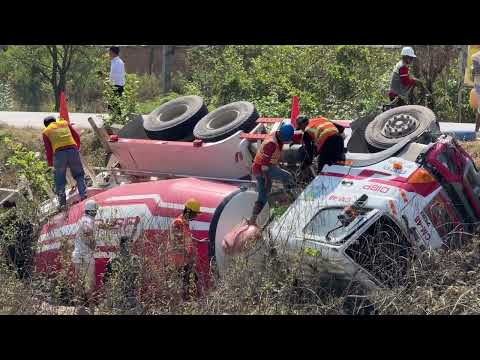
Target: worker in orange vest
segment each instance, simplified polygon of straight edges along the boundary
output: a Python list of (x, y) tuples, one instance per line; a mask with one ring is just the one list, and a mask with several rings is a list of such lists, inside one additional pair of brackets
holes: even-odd
[(310, 119), (305, 115), (301, 115), (296, 118), (297, 130), (302, 130), (304, 133), (303, 138), (304, 148), (303, 146), (304, 158), (303, 168), (311, 165), (315, 156), (318, 156), (318, 173), (320, 173), (325, 165), (331, 165), (334, 163), (345, 159), (345, 155), (344, 140), (335, 124), (323, 117), (321, 117)]
[(54, 167), (54, 173), (55, 191), (58, 197), (60, 208), (66, 206), (66, 196), (65, 191), (67, 166), (70, 169), (73, 177), (76, 181), (81, 200), (86, 199), (86, 187), (84, 170), (81, 161), (79, 152), (80, 146), (80, 136), (69, 123), (61, 118), (57, 120), (53, 116), (49, 116), (44, 119), (44, 124), (45, 128), (42, 133), (48, 165)]
[(199, 280), (194, 270), (196, 259), (196, 252), (192, 240), (199, 242), (206, 242), (207, 240), (199, 240), (193, 237), (188, 224), (200, 214), (200, 204), (198, 200), (191, 198), (185, 202), (183, 212), (171, 222), (169, 229), (169, 239), (166, 251), (166, 255), (167, 263), (172, 266), (182, 274), (183, 278), (183, 298), (188, 297), (188, 291), (190, 287), (190, 278), (193, 273), (195, 283)]
[(258, 197), (253, 209), (252, 215), (248, 222), (253, 225), (256, 221), (258, 215), (268, 200), (268, 196), (271, 190), (272, 185), (271, 180), (276, 179), (281, 181), (289, 192), (293, 186), (293, 177), (291, 173), (278, 167), (281, 156), (282, 149), (285, 142), (291, 141), (294, 134), (294, 129), (292, 125), (288, 124), (283, 124), (278, 131), (268, 136), (262, 143), (255, 156), (252, 166), (252, 172), (257, 181), (257, 187)]

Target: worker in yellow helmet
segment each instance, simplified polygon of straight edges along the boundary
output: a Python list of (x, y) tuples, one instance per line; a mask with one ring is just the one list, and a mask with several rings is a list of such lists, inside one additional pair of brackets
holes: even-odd
[(166, 252), (166, 258), (168, 266), (172, 266), (180, 272), (183, 277), (183, 296), (184, 298), (188, 297), (188, 291), (190, 283), (190, 275), (194, 275), (194, 281), (197, 282), (198, 278), (196, 275), (194, 270), (196, 257), (195, 248), (193, 245), (192, 240), (201, 241), (193, 238), (189, 225), (189, 223), (201, 213), (199, 201), (193, 198), (190, 198), (185, 202), (183, 212), (172, 221), (169, 230), (169, 235)]

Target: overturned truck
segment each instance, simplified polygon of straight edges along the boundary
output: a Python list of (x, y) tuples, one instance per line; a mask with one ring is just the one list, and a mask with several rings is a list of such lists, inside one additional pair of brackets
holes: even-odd
[[(348, 276), (354, 276), (370, 287), (391, 285), (404, 272), (408, 259), (417, 251), (427, 247), (449, 246), (462, 240), (480, 218), (480, 179), (472, 159), (451, 136), (440, 134), (438, 123), (432, 111), (420, 106), (403, 106), (351, 122), (337, 121), (337, 127), (346, 134), (347, 160), (330, 166), (325, 166), (281, 217), (270, 223), (270, 205), (266, 205), (256, 222), (275, 246), (285, 245), (291, 251), (309, 247), (311, 255), (327, 259), (340, 272)], [(183, 97), (163, 105), (150, 114), (136, 118), (116, 134), (102, 139), (117, 159), (117, 167), (104, 169), (88, 190), (88, 197), (96, 200), (100, 206), (96, 221), (114, 224), (108, 233), (99, 234), (95, 256), (97, 287), (101, 287), (107, 261), (117, 255), (120, 235), (133, 232), (134, 252), (153, 258), (158, 257), (159, 244), (164, 241), (168, 223), (181, 212), (183, 202), (190, 197), (197, 197), (202, 205), (200, 217), (192, 224), (193, 235), (200, 239), (207, 238), (209, 242), (196, 244), (199, 257), (197, 272), (202, 283), (208, 287), (212, 271), (222, 273), (232, 255), (226, 254), (222, 244), (228, 232), (250, 214), (257, 195), (248, 171), (256, 148), (268, 132), (274, 131), (284, 122), (294, 122), (292, 108), (292, 119), (259, 117), (252, 103), (239, 102), (226, 105), (208, 113), (200, 97)], [(42, 230), (35, 259), (36, 272), (50, 274), (60, 271), (62, 247), (71, 245), (84, 205), (73, 193), (68, 199), (69, 211), (49, 217)], [(301, 145), (285, 145), (281, 165), (291, 168), (301, 163)], [(51, 202), (44, 207), (47, 213), (55, 204)]]

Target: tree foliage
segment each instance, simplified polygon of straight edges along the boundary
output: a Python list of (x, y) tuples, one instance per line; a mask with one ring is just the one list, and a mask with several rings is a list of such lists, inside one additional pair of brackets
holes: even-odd
[(0, 80), (0, 111), (10, 111), (12, 108), (12, 103), (13, 99), (12, 98), (11, 89), (8, 83), (5, 82)]
[(42, 200), (47, 198), (49, 188), (53, 182), (52, 174), (49, 170), (47, 163), (36, 154), (35, 152), (28, 149), (22, 144), (13, 140), (6, 136), (3, 140), (4, 145), (11, 153), (7, 160), (6, 165), (15, 168), (18, 183), (27, 182), (34, 196), (37, 196), (37, 200)]
[(7, 78), (9, 82), (14, 85), (15, 92), (19, 97), (21, 102), (31, 106), (34, 110), (38, 110), (40, 106), (50, 95), (54, 102), (54, 110), (58, 112), (60, 92), (66, 90), (71, 81), (75, 81), (74, 88), (85, 88), (85, 82), (93, 78), (89, 75), (95, 72), (99, 59), (98, 54), (101, 49), (96, 47), (73, 45), (30, 45), (28, 46), (10, 46), (0, 57), (0, 74)]
[(397, 54), (388, 50), (358, 46), (310, 46), (306, 47), (284, 46), (226, 46), (217, 48), (195, 49), (188, 54), (186, 72), (179, 75), (178, 84), (181, 93), (186, 93), (202, 95), (211, 109), (232, 101), (247, 100), (255, 103), (260, 113), (265, 116), (288, 116), (292, 95), (299, 95), (301, 111), (309, 115), (322, 114), (337, 118), (359, 116), (383, 103), (388, 89), (388, 82)]

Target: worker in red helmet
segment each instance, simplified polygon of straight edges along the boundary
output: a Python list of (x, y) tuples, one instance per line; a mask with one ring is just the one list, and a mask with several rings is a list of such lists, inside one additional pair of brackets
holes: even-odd
[(285, 142), (291, 141), (294, 134), (294, 129), (292, 125), (288, 124), (283, 124), (278, 131), (268, 136), (263, 141), (255, 156), (252, 166), (252, 172), (257, 181), (257, 187), (258, 197), (253, 210), (252, 215), (248, 222), (251, 224), (255, 224), (258, 215), (268, 200), (268, 196), (271, 190), (272, 185), (271, 180), (273, 179), (280, 180), (289, 192), (293, 187), (294, 181), (291, 173), (278, 167), (281, 156), (282, 147)]
[(296, 118), (297, 130), (304, 131), (303, 140), (303, 145), (304, 160), (303, 167), (310, 166), (316, 156), (318, 160), (318, 173), (320, 173), (325, 165), (331, 165), (334, 163), (345, 159), (345, 153), (344, 140), (337, 127), (332, 122), (325, 118), (321, 117), (310, 119), (306, 115), (301, 115)]
[(183, 212), (172, 221), (169, 228), (169, 235), (166, 253), (167, 264), (180, 272), (183, 278), (183, 299), (189, 298), (189, 291), (191, 288), (191, 277), (193, 274), (195, 284), (198, 278), (195, 272), (196, 255), (192, 240), (200, 241), (193, 237), (189, 226), (190, 222), (200, 214), (200, 202), (194, 198), (190, 198), (185, 202)]

